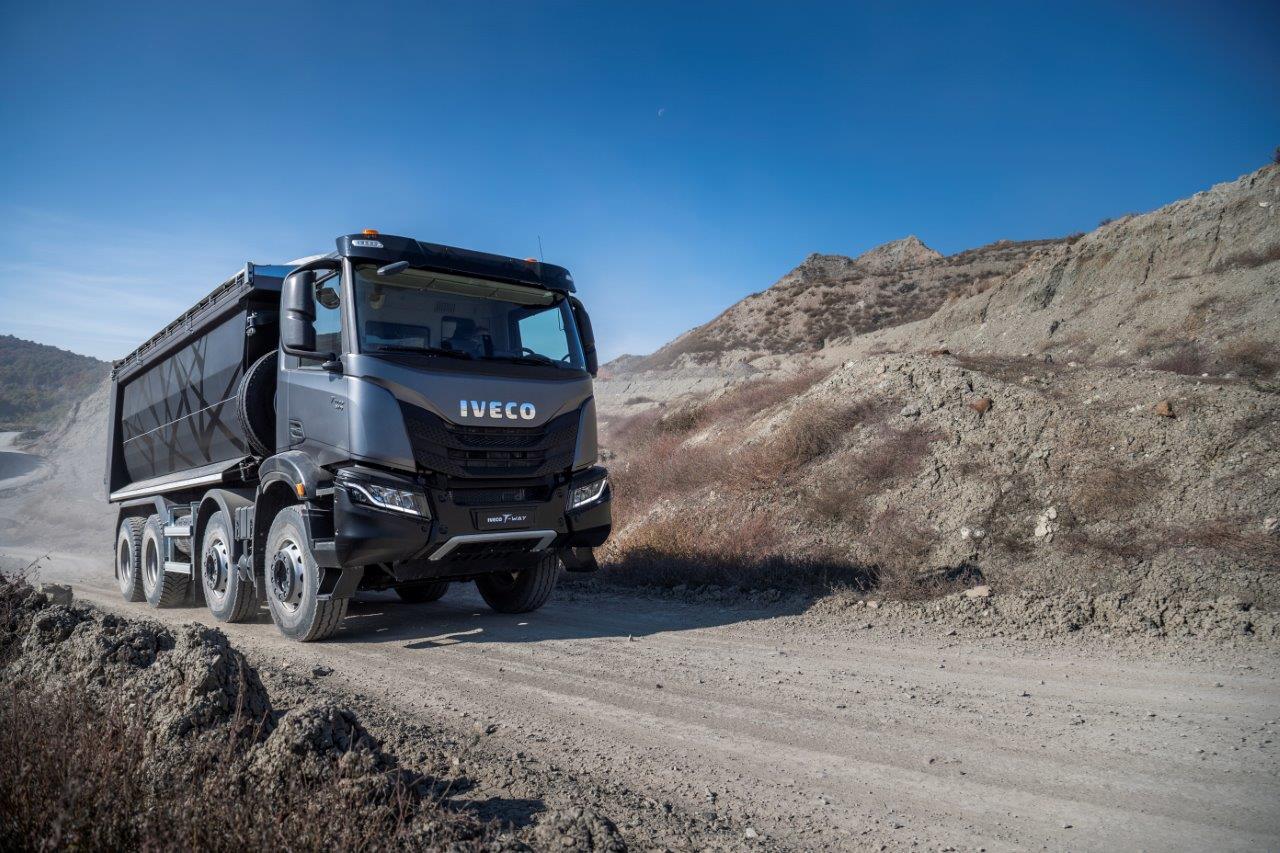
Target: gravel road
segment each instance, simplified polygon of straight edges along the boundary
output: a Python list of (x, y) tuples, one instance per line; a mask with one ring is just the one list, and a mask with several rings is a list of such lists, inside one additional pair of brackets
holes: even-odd
[[(738, 609), (651, 598), (562, 590), (544, 610), (525, 616), (495, 615), (464, 585), (432, 605), (404, 605), (390, 596), (362, 597), (333, 642), (302, 646), (281, 639), (264, 614), (255, 624), (223, 626), (235, 642), (267, 666), (310, 675), (316, 665), (333, 669), (331, 676), (298, 681), (358, 698), (393, 739), (422, 726), (465, 734), (494, 727), (473, 760), (550, 768), (539, 795), (552, 802), (555, 775), (617, 794), (602, 809), (636, 839), (671, 844), (645, 815), (618, 814), (619, 803), (640, 803), (722, 832), (700, 837), (698, 844), (769, 843), (780, 848), (1145, 849), (1276, 849), (1280, 844), (1280, 679), (1276, 655), (1265, 648), (1157, 643), (1011, 643), (862, 629), (787, 611)], [(174, 622), (209, 620), (203, 608), (154, 611), (118, 600), (108, 559), (67, 554), (45, 561), (40, 579), (72, 584), (77, 595), (108, 608)], [(39, 556), (31, 550), (1, 548), (11, 558)]]

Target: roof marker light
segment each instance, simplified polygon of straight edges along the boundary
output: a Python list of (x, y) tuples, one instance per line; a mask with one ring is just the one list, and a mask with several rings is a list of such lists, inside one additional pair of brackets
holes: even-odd
[(374, 229), (365, 229), (361, 232), (367, 236), (378, 236), (379, 232)]

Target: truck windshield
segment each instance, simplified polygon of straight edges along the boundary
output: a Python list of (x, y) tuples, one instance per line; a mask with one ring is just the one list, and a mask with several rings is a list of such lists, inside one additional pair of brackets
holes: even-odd
[(412, 352), (440, 358), (469, 359), (548, 365), (569, 370), (585, 370), (585, 360), (569, 301), (561, 294), (530, 287), (410, 269), (391, 276), (378, 276), (374, 266), (357, 267), (354, 285), (359, 344), (361, 352)]

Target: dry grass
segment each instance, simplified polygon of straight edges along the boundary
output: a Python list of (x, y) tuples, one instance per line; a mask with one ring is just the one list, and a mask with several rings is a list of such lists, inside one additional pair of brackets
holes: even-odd
[(852, 430), (860, 425), (879, 423), (886, 415), (884, 404), (871, 398), (851, 404), (829, 405), (812, 400), (795, 410), (775, 432), (757, 443), (744, 447), (733, 455), (728, 480), (734, 487), (742, 489), (771, 488), (783, 479), (798, 474), (802, 468), (837, 448), (844, 442)]
[(1197, 376), (1209, 371), (1209, 362), (1202, 348), (1194, 342), (1182, 342), (1173, 345), (1151, 362), (1152, 368), (1184, 375)]
[(1080, 520), (1087, 523), (1102, 519), (1122, 521), (1130, 517), (1135, 507), (1144, 505), (1160, 494), (1169, 478), (1155, 466), (1148, 463), (1135, 463), (1098, 456), (1095, 461), (1082, 471), (1071, 491), (1072, 510)]
[(605, 579), (620, 586), (658, 588), (714, 586), (742, 590), (773, 590), (818, 596), (839, 588), (868, 589), (872, 575), (860, 566), (829, 556), (791, 557), (782, 552), (783, 535), (772, 516), (756, 510), (723, 521), (703, 513), (646, 522), (626, 536), (607, 565)]
[(1280, 537), (1256, 529), (1256, 520), (1233, 518), (1208, 519), (1196, 527), (1168, 530), (1166, 544), (1178, 547), (1203, 548), (1219, 552), (1243, 564), (1269, 571), (1280, 571)]
[(1280, 367), (1280, 359), (1275, 346), (1253, 337), (1236, 339), (1224, 347), (1219, 357), (1222, 372), (1233, 372), (1240, 376), (1248, 378), (1268, 378), (1274, 375)]
[(200, 742), (183, 756), (183, 767), (162, 772), (146, 757), (147, 731), (123, 700), (105, 707), (80, 689), (26, 690), (9, 683), (0, 694), (0, 836), (6, 849), (162, 850), (173, 849), (222, 850), (371, 850), (436, 848), (479, 849), (493, 833), (475, 820), (424, 800), (399, 776), (383, 795), (370, 800), (366, 786), (348, 784), (341, 771), (329, 780), (304, 779), (301, 773), (273, 780), (269, 790), (249, 780), (242, 752), (235, 742)]

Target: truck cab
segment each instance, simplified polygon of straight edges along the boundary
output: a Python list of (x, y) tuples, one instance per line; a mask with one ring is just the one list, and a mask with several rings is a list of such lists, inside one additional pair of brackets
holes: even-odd
[[(164, 606), (199, 590), (216, 618), (243, 620), (264, 600), (282, 633), (301, 640), (318, 640), (336, 631), (351, 596), (359, 589), (394, 589), (406, 601), (434, 601), (453, 582), (474, 580), (489, 606), (506, 613), (533, 610), (547, 601), (560, 570), (593, 571), (592, 551), (609, 536), (611, 492), (606, 470), (597, 465), (596, 415), (592, 387), (598, 363), (590, 320), (567, 270), (557, 266), (366, 232), (338, 237), (336, 251), (285, 267), (247, 267), (241, 283), (222, 290), (116, 366), (108, 473), (109, 496), (121, 505), (115, 572), (124, 595)], [(188, 440), (204, 428), (210, 441)]]

